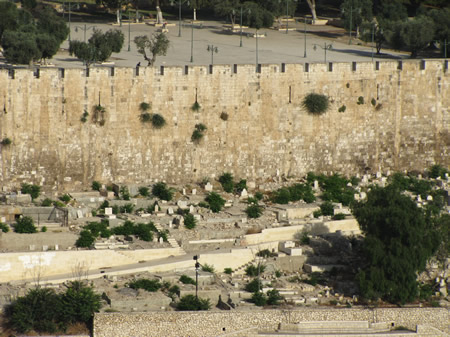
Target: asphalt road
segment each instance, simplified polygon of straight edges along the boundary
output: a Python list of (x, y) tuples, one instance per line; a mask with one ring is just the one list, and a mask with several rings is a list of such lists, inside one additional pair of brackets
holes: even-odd
[[(260, 38), (249, 37), (248, 33), (254, 33), (254, 29), (245, 29), (242, 39), (243, 46), (240, 48), (240, 34), (227, 32), (223, 28), (223, 23), (215, 21), (204, 21), (202, 27), (196, 26), (192, 27), (189, 22), (182, 22), (181, 37), (178, 36), (179, 30), (178, 21), (172, 21), (168, 34), (170, 46), (166, 56), (158, 56), (155, 65), (207, 65), (212, 63), (212, 55), (214, 64), (256, 64), (256, 54), (258, 54), (258, 63), (264, 64), (271, 63), (285, 63), (324, 62), (326, 57), (327, 62), (371, 61), (372, 57), (372, 47), (349, 43), (349, 35), (342, 29), (331, 26), (318, 26), (306, 25), (306, 59), (305, 56), (305, 24), (298, 22), (289, 24), (289, 28), (296, 28), (288, 32), (269, 29), (262, 29), (258, 32), (265, 36)], [(125, 34), (125, 42), (121, 53), (113, 54), (110, 60), (116, 66), (136, 66), (139, 61), (143, 67), (148, 64), (138, 52), (133, 41), (135, 36), (144, 35), (150, 35), (158, 30), (154, 26), (143, 24), (133, 24), (123, 23), (122, 26), (109, 24), (95, 24), (96, 28), (105, 31), (109, 29), (119, 29)], [(62, 46), (62, 50), (49, 62), (57, 66), (72, 67), (82, 67), (82, 63), (67, 53), (69, 42), (65, 41)], [(84, 40), (84, 23), (77, 22), (71, 24), (71, 39)], [(383, 60), (395, 58), (407, 58), (408, 54), (382, 50), (384, 54), (378, 58), (375, 53), (374, 60)], [(92, 34), (92, 24), (86, 22), (86, 39)], [(208, 46), (217, 47), (217, 52), (212, 53), (207, 50)], [(258, 42), (258, 53), (256, 53), (256, 42)], [(191, 63), (191, 50), (193, 61)]]

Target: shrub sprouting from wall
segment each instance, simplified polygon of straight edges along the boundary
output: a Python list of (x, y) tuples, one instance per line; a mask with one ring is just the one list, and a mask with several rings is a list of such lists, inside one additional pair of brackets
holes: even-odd
[(322, 94), (310, 93), (304, 99), (302, 104), (305, 109), (310, 113), (318, 115), (325, 113), (328, 110), (329, 106), (329, 98), (326, 96)]

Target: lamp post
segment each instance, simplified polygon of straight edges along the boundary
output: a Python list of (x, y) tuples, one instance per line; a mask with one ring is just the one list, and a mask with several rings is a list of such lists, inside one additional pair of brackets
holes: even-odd
[(352, 43), (352, 16), (353, 8), (351, 5), (350, 12), (350, 22), (349, 37), (349, 45), (353, 44)]
[(373, 63), (374, 57), (374, 53), (373, 49), (374, 41), (374, 35), (375, 25), (373, 22), (372, 26), (372, 30), (371, 39), (372, 39), (371, 44), (371, 59)]
[(332, 44), (327, 44), (325, 41), (324, 46), (318, 45), (319, 44), (314, 44), (314, 50), (316, 50), (318, 46), (319, 47), (323, 49), (325, 54), (325, 64), (327, 61), (327, 50), (332, 50)]
[(304, 58), (308, 57), (307, 56), (307, 51), (306, 36), (306, 17), (305, 15), (304, 22)]
[(131, 32), (131, 16), (129, 8), (128, 11), (128, 52), (130, 52), (130, 48)]
[(218, 53), (218, 51), (219, 51), (217, 46), (212, 45), (208, 45), (207, 47), (207, 51), (210, 52), (211, 52), (211, 62), (212, 66), (214, 64), (213, 59), (214, 53)]
[[(243, 6), (241, 6), (240, 11), (240, 47), (244, 46), (243, 45), (243, 41), (242, 39), (243, 33)], [(247, 9), (248, 14), (252, 13), (250, 9)], [(233, 16), (235, 12), (233, 8)]]
[(193, 258), (194, 261), (195, 259), (195, 263), (196, 279), (196, 298), (198, 301), (198, 272), (200, 267), (200, 263), (198, 261), (198, 257), (199, 259), (198, 255), (195, 255)]
[[(71, 39), (71, 10), (72, 8), (76, 8), (79, 9), (79, 3), (72, 5), (70, 1), (68, 6), (69, 14), (69, 35), (68, 39), (70, 43)], [(63, 8), (63, 18), (64, 16), (64, 12), (66, 5), (64, 1)]]
[[(289, 0), (286, 0), (286, 34), (288, 34), (288, 24), (289, 20), (288, 22), (289, 12)], [(292, 0), (293, 2), (298, 1), (296, 0)], [(281, 2), (281, 0), (278, 1)]]
[(258, 61), (259, 63), (258, 58), (258, 29), (256, 29), (255, 37), (256, 39), (256, 70), (258, 70), (258, 63), (259, 65)]
[[(182, 6), (185, 2), (186, 3), (189, 5), (189, 1), (185, 0), (176, 0), (178, 1), (179, 9), (179, 28), (178, 37), (181, 37), (181, 12)], [(175, 2), (171, 1), (171, 5), (175, 4), (173, 3)]]
[(77, 33), (78, 29), (79, 29), (83, 30), (84, 34), (84, 42), (86, 42), (86, 31), (90, 29), (95, 29), (96, 27), (97, 26), (93, 26), (87, 27), (87, 26), (85, 23), (83, 28), (83, 26), (75, 26), (75, 30)]
[(193, 60), (193, 54), (194, 38), (194, 23), (192, 20), (191, 25), (191, 56), (190, 61), (192, 64)]

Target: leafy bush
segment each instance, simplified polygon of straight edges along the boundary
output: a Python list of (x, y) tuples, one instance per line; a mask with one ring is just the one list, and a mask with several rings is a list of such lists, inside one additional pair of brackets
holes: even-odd
[(233, 272), (232, 268), (224, 268), (224, 272), (225, 274), (229, 274), (229, 275), (233, 273)]
[(161, 285), (160, 281), (156, 279), (152, 280), (148, 279), (140, 279), (127, 283), (129, 287), (133, 289), (143, 289), (149, 292), (154, 292), (158, 291), (161, 287)]
[(202, 271), (213, 273), (215, 272), (214, 266), (210, 265), (209, 265), (205, 263), (205, 264), (200, 267), (202, 267)]
[(64, 196), (59, 197), (60, 200), (66, 203), (68, 203), (71, 199), (70, 195), (66, 194), (62, 195)]
[(195, 143), (197, 143), (203, 138), (204, 132), (207, 128), (204, 124), (200, 123), (195, 125), (195, 128), (191, 137), (191, 140)]
[(256, 255), (260, 257), (264, 257), (265, 258), (277, 256), (277, 254), (273, 252), (272, 252), (268, 249), (264, 249), (259, 251), (258, 251)]
[(450, 173), (449, 170), (448, 170), (441, 166), (437, 164), (435, 165), (433, 165), (429, 170), (429, 177), (435, 179), (439, 177), (444, 178), (446, 173)]
[(152, 114), (151, 118), (152, 126), (157, 129), (159, 129), (163, 127), (166, 123), (166, 122), (163, 116), (159, 114)]
[(279, 291), (275, 289), (273, 289), (268, 291), (267, 292), (267, 304), (270, 305), (277, 305), (281, 304), (279, 302), (285, 299), (284, 298), (284, 297), (280, 295)]
[(373, 97), (371, 100), (371, 102), (372, 106), (376, 106), (376, 101)]
[(95, 293), (92, 287), (86, 285), (79, 281), (72, 281), (67, 286), (67, 290), (61, 295), (60, 295), (63, 308), (64, 321), (71, 323), (81, 322), (87, 325), (91, 322), (94, 313), (99, 311), (101, 307), (101, 296)]
[(194, 295), (187, 295), (182, 297), (176, 306), (177, 310), (182, 311), (194, 311), (209, 310), (211, 306), (210, 301), (209, 299), (196, 298)]
[(172, 298), (176, 297), (175, 296), (175, 295), (179, 297), (180, 295), (180, 290), (179, 286), (175, 285), (171, 286), (168, 290), (168, 296)]
[(12, 143), (11, 139), (6, 137), (7, 138), (3, 138), (1, 142), (2, 145), (7, 146), (11, 144)]
[(195, 112), (196, 112), (201, 108), (200, 104), (196, 101), (195, 102), (191, 107), (191, 110)]
[(37, 229), (33, 222), (33, 218), (26, 216), (25, 217), (19, 218), (14, 226), (14, 231), (17, 233), (36, 233)]
[(179, 281), (183, 283), (184, 284), (190, 284), (194, 285), (196, 284), (195, 280), (194, 280), (190, 277), (186, 275), (184, 275), (184, 274), (180, 276)]
[(187, 229), (192, 229), (196, 227), (197, 222), (195, 218), (191, 213), (184, 215), (184, 224)]
[(99, 191), (100, 191), (101, 187), (102, 186), (100, 182), (96, 181), (93, 181), (91, 186), (92, 190)]
[(140, 114), (140, 118), (141, 122), (146, 123), (150, 122), (152, 119), (152, 115), (149, 113), (147, 112)]
[(326, 216), (330, 216), (334, 214), (334, 207), (332, 203), (327, 201), (325, 202), (324, 202), (320, 205), (321, 213), (322, 215)]
[(50, 198), (46, 198), (42, 201), (41, 206), (46, 207), (48, 207), (52, 205), (53, 204), (53, 200), (50, 199)]
[(258, 278), (254, 278), (253, 280), (248, 283), (245, 287), (245, 290), (248, 292), (254, 293), (259, 292), (262, 288), (262, 284), (260, 279)]
[(364, 103), (364, 97), (363, 96), (359, 96), (358, 99), (357, 104), (359, 105), (363, 105)]
[(89, 230), (82, 230), (79, 237), (75, 243), (76, 247), (85, 248), (91, 248), (94, 243), (96, 238), (95, 238)]
[(321, 94), (309, 93), (304, 99), (302, 104), (304, 108), (306, 108), (308, 112), (312, 113), (313, 114), (321, 114), (327, 111), (329, 106), (329, 100), (327, 96)]
[(318, 180), (319, 184), (323, 191), (322, 198), (325, 201), (330, 201), (337, 202), (341, 203), (346, 206), (350, 205), (354, 200), (355, 191), (353, 187), (347, 185), (350, 181), (344, 177), (343, 177), (338, 174), (335, 174), (331, 176), (319, 175), (321, 176), (311, 176), (314, 180)]
[(242, 192), (245, 189), (247, 189), (246, 181), (245, 179), (241, 179), (236, 185), (235, 183), (235, 191), (238, 193)]
[(89, 115), (89, 114), (85, 109), (84, 111), (81, 118), (80, 117), (80, 121), (83, 123), (86, 123), (87, 122), (87, 118)]
[(225, 192), (231, 193), (232, 192), (234, 187), (233, 176), (231, 173), (227, 172), (225, 172), (219, 177), (219, 181), (221, 184)]
[(135, 206), (134, 204), (128, 203), (122, 206), (120, 206), (120, 213), (124, 213), (131, 214)]
[(265, 306), (267, 303), (267, 297), (264, 293), (260, 292), (255, 292), (252, 296), (251, 301), (257, 306)]
[(221, 119), (225, 121), (227, 121), (229, 117), (229, 115), (227, 113), (223, 112), (222, 112), (220, 116)]
[(143, 223), (135, 224), (131, 221), (127, 221), (121, 226), (119, 226), (112, 229), (112, 233), (116, 235), (120, 235), (129, 236), (134, 235), (138, 238), (144, 241), (148, 242), (153, 240), (153, 233), (158, 232), (155, 226), (152, 222), (145, 224)]
[(256, 192), (254, 196), (258, 201), (261, 201), (263, 199), (264, 195), (260, 192)]
[(326, 280), (325, 279), (323, 275), (319, 272), (312, 272), (309, 279), (302, 281), (305, 283), (315, 286), (318, 284), (325, 285)]
[(345, 112), (346, 111), (346, 107), (347, 106), (343, 105), (338, 109), (338, 112)]
[(304, 230), (300, 231), (299, 231), (294, 234), (294, 239), (300, 241), (301, 244), (306, 245), (310, 243), (310, 239), (308, 231)]
[(259, 263), (255, 266), (256, 265), (252, 264), (246, 267), (245, 272), (247, 276), (255, 277), (264, 272), (265, 270), (265, 265)]
[(140, 195), (144, 197), (148, 197), (150, 193), (149, 188), (147, 187), (140, 187), (138, 190)]
[(248, 206), (245, 211), (248, 217), (251, 218), (258, 218), (262, 215), (263, 211), (262, 207), (258, 205), (253, 204), (249, 206)]
[(4, 223), (0, 223), (0, 230), (4, 233), (5, 233), (9, 232), (9, 227), (8, 225)]
[(322, 214), (321, 210), (317, 210), (313, 212), (314, 219), (315, 218), (319, 218)]
[(298, 183), (293, 185), (289, 187), (284, 187), (277, 190), (273, 193), (272, 200), (276, 203), (282, 204), (286, 204), (290, 201), (297, 201), (302, 200), (308, 203), (314, 202), (316, 198), (315, 198), (314, 194), (310, 185), (306, 184), (302, 184)]
[(152, 194), (162, 200), (170, 201), (172, 199), (173, 195), (173, 193), (167, 186), (164, 182), (157, 182), (152, 188)]
[(47, 233), (47, 228), (48, 227), (44, 226), (41, 228), (41, 232), (45, 233), (46, 231)]
[(289, 190), (286, 188), (281, 188), (274, 192), (272, 200), (276, 203), (281, 204), (288, 204), (290, 200), (291, 199)]
[(205, 199), (205, 201), (209, 204), (209, 208), (215, 213), (219, 212), (225, 204), (225, 200), (218, 194), (215, 192), (210, 192)]
[(21, 185), (21, 193), (26, 194), (30, 194), (32, 199), (35, 199), (39, 197), (40, 193), (40, 186), (36, 185), (32, 185), (25, 183)]
[(346, 215), (342, 213), (337, 213), (339, 214), (335, 214), (332, 218), (334, 220), (342, 220), (346, 218)]
[(149, 110), (151, 108), (151, 104), (145, 102), (141, 102), (139, 106), (139, 108), (141, 112), (145, 112)]

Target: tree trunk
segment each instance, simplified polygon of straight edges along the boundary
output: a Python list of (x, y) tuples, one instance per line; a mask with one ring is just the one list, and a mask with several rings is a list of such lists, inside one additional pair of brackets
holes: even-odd
[(312, 15), (312, 23), (315, 23), (317, 19), (316, 10), (316, 5), (315, 0), (307, 0), (307, 2), (310, 8)]
[(120, 8), (118, 8), (116, 12), (117, 20), (117, 24), (120, 24)]

